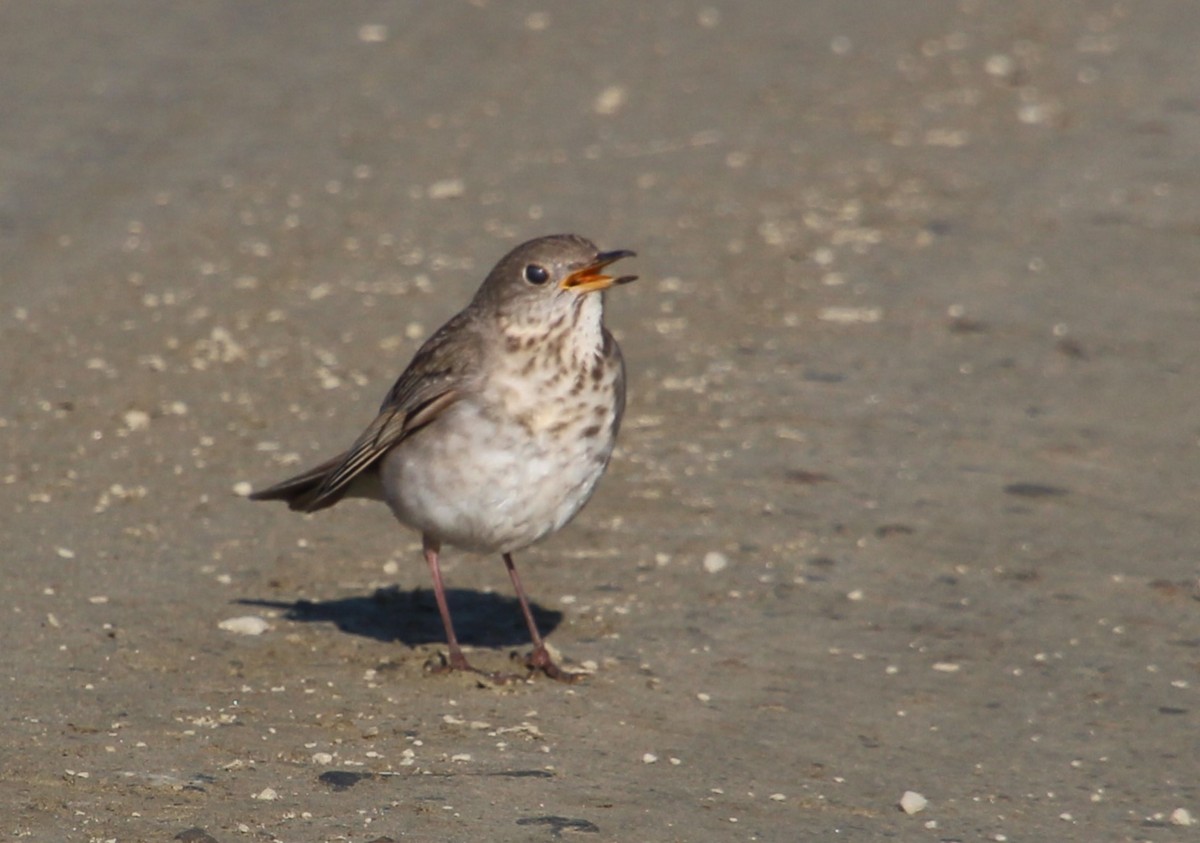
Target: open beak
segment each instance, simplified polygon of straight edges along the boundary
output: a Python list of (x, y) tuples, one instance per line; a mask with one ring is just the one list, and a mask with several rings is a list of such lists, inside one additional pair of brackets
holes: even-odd
[(574, 290), (580, 294), (603, 290), (615, 285), (620, 285), (636, 280), (637, 276), (625, 276), (615, 277), (603, 274), (603, 269), (620, 259), (635, 256), (635, 252), (628, 250), (616, 250), (599, 253), (592, 263), (567, 275), (560, 284), (561, 288)]

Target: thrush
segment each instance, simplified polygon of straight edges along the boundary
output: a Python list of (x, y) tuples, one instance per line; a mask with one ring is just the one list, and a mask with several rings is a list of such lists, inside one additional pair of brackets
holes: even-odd
[(444, 545), (502, 556), (533, 644), (525, 667), (568, 682), (576, 676), (555, 664), (539, 632), (512, 555), (565, 526), (591, 497), (612, 456), (625, 405), (625, 368), (619, 345), (604, 325), (604, 290), (637, 278), (604, 274), (608, 265), (636, 254), (629, 250), (601, 251), (587, 239), (571, 234), (541, 237), (515, 247), (492, 269), (469, 304), (427, 340), (387, 394), (377, 416), (346, 451), (298, 475), (250, 495), (253, 500), (284, 500), (293, 511), (316, 512), (351, 496), (385, 501), (400, 522), (419, 531), (449, 649), (443, 669), (474, 671), (457, 640), (438, 559)]

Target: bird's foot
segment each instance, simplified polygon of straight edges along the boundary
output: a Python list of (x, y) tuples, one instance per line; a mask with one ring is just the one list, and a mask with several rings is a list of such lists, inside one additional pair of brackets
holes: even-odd
[(475, 674), (489, 685), (506, 685), (528, 681), (538, 672), (553, 680), (569, 684), (584, 680), (590, 673), (583, 671), (570, 671), (559, 666), (552, 657), (545, 645), (536, 648), (524, 657), (515, 651), (510, 655), (513, 660), (521, 663), (526, 670), (525, 674), (516, 674), (482, 670), (472, 665), (461, 651), (451, 651), (447, 654), (439, 653), (424, 666), (428, 672), (436, 674), (455, 672), (463, 672)]
[(461, 650), (452, 650), (447, 654), (439, 652), (425, 663), (425, 670), (430, 673), (438, 674), (458, 671), (479, 673), (483, 672), (473, 667), (468, 661)]
[(469, 663), (462, 651), (452, 651), (448, 655), (439, 652), (436, 657), (426, 662), (425, 668), (428, 673), (441, 674), (456, 672), (468, 673), (476, 675), (480, 684), (485, 686), (506, 685), (529, 680), (529, 674), (522, 675), (482, 670)]
[[(569, 684), (580, 681), (589, 675), (585, 672), (569, 671), (562, 668), (554, 660), (544, 644), (531, 651), (523, 660), (524, 664), (531, 674), (539, 672), (553, 680)], [(514, 652), (513, 657), (520, 659), (518, 655)]]

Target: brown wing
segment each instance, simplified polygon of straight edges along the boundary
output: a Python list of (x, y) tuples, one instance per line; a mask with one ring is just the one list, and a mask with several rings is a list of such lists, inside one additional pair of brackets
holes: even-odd
[(429, 339), (390, 390), (376, 417), (346, 452), (294, 477), (249, 496), (254, 500), (286, 500), (292, 509), (311, 513), (339, 502), (356, 478), (407, 437), (434, 421), (440, 413), (459, 399), (465, 373), (473, 367), (477, 354), (475, 336), (464, 323), (468, 315), (459, 314)]
[(324, 462), (300, 474), (248, 495), (251, 500), (285, 500), (293, 510), (310, 511), (308, 504), (313, 498), (316, 490), (323, 482), (327, 474), (341, 462), (345, 455), (343, 454)]

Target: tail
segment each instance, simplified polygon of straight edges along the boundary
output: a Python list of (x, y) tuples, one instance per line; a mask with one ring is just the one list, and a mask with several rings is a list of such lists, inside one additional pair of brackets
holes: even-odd
[(337, 494), (320, 494), (327, 475), (342, 463), (346, 455), (341, 454), (291, 478), (249, 495), (250, 500), (284, 500), (292, 511), (313, 512), (332, 506), (344, 496), (344, 490)]

